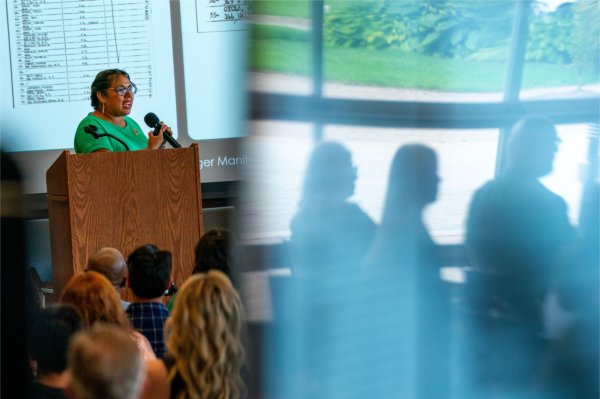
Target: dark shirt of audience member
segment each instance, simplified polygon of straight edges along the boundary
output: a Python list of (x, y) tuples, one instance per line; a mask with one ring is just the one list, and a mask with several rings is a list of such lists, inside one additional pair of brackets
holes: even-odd
[(137, 343), (141, 354), (144, 360), (153, 359), (157, 358), (147, 338), (137, 331), (132, 329), (127, 316), (121, 304), (120, 299), (112, 284), (108, 280), (105, 276), (93, 271), (76, 274), (69, 280), (63, 291), (60, 298), (60, 302), (74, 306), (82, 316), (84, 328), (88, 329), (98, 323), (112, 324), (128, 330), (133, 341)]
[[(108, 247), (103, 247), (93, 254), (88, 261), (87, 268), (88, 271), (95, 271), (105, 276), (113, 285), (119, 294), (121, 294), (121, 288), (125, 286), (127, 273), (127, 266), (124, 258), (120, 251), (114, 248)], [(129, 304), (127, 301), (121, 300), (124, 308), (126, 309)]]
[(68, 390), (72, 399), (138, 399), (143, 387), (145, 372), (145, 366), (137, 346), (127, 330), (115, 325), (97, 323), (93, 327), (74, 336), (69, 346), (68, 355), (68, 363), (71, 376), (71, 382)]
[(218, 270), (211, 270), (206, 273), (194, 274), (182, 285), (172, 314), (165, 328), (168, 355), (163, 359), (147, 362), (147, 382), (144, 399), (154, 398), (158, 399), (179, 398), (207, 398), (238, 399), (243, 398), (246, 390), (240, 374), (244, 361), (245, 353), (241, 338), (243, 322), (243, 310), (240, 298), (228, 277)]
[(436, 200), (438, 191), (437, 156), (431, 148), (416, 144), (409, 144), (401, 147), (396, 153), (392, 162), (381, 223), (376, 234), (372, 250), (367, 259), (366, 266), (373, 276), (365, 282), (365, 287), (371, 287), (363, 301), (369, 308), (362, 317), (371, 317), (374, 322), (368, 335), (376, 349), (366, 355), (369, 363), (389, 366), (375, 366), (371, 382), (375, 391), (383, 394), (393, 386), (399, 397), (415, 397), (425, 399), (446, 397), (450, 385), (450, 321), (449, 317), (450, 307), (448, 288), (440, 277), (441, 261), (438, 254), (438, 249), (427, 229), (423, 220), (424, 209)]
[(56, 304), (40, 310), (33, 321), (30, 348), (30, 356), (35, 365), (37, 378), (32, 387), (32, 399), (66, 398), (65, 390), (69, 384), (69, 374), (67, 370), (67, 352), (70, 339), (75, 333), (83, 329), (83, 322), (77, 310), (71, 306)]
[[(475, 395), (487, 395), (523, 392), (529, 388), (535, 374), (539, 372), (539, 360), (545, 347), (543, 336), (542, 306), (555, 270), (558, 254), (573, 241), (574, 233), (567, 216), (567, 205), (563, 199), (546, 188), (538, 179), (551, 172), (559, 141), (554, 125), (549, 119), (539, 116), (527, 116), (518, 120), (510, 131), (507, 148), (507, 167), (500, 175), (476, 191), (471, 202), (467, 222), (466, 246), (470, 263), (475, 272), (469, 278), (468, 304), (483, 317), (474, 319), (475, 337), (470, 343), (475, 352), (475, 358), (471, 358)], [(480, 358), (490, 359), (489, 367), (480, 368)]]
[(128, 256), (127, 263), (129, 272), (128, 284), (133, 294), (133, 299), (126, 312), (133, 327), (148, 339), (157, 357), (163, 357), (165, 353), (165, 347), (163, 334), (164, 324), (170, 314), (163, 302), (163, 296), (168, 287), (171, 280), (172, 258), (170, 251), (161, 250), (152, 244), (147, 244), (136, 249)]
[(376, 225), (359, 206), (348, 200), (354, 193), (357, 174), (352, 162), (351, 153), (341, 144), (334, 142), (324, 142), (316, 146), (309, 159), (302, 190), (301, 198), (298, 209), (291, 222), (291, 250), (293, 271), (297, 276), (331, 273), (335, 274), (355, 271), (370, 248)]

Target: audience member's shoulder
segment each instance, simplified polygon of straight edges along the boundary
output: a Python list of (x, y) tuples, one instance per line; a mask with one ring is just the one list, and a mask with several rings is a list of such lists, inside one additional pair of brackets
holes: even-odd
[(368, 215), (360, 206), (353, 202), (345, 202), (339, 209), (349, 217), (353, 217), (362, 221), (366, 221), (367, 220), (372, 222), (371, 218)]
[(169, 390), (170, 388), (168, 380), (168, 371), (163, 361), (159, 359), (155, 359), (153, 360), (149, 360), (145, 362), (146, 368), (146, 379), (142, 390), (141, 399), (165, 399), (169, 398)]
[(541, 182), (537, 182), (536, 186), (536, 190), (542, 195), (544, 196), (546, 200), (555, 204), (560, 204), (566, 206), (566, 201), (559, 195), (551, 190), (543, 184)]
[(490, 180), (486, 182), (481, 186), (474, 191), (472, 197), (472, 201), (475, 201), (480, 200), (485, 197), (489, 195), (490, 195), (491, 192), (495, 191), (495, 186), (496, 188), (499, 184), (498, 180)]
[(141, 354), (143, 360), (148, 361), (157, 359), (157, 358), (148, 339), (144, 335), (137, 331), (133, 330), (131, 333), (132, 338), (136, 343)]
[(31, 399), (66, 399), (67, 397), (65, 391), (62, 389), (51, 387), (41, 384), (37, 382), (33, 382), (31, 392)]

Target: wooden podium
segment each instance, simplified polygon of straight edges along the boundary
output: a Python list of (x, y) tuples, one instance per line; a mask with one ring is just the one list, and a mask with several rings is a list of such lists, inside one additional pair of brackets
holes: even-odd
[(136, 248), (144, 244), (153, 244), (172, 253), (173, 257), (173, 271), (176, 283), (180, 285), (192, 272), (194, 261), (194, 249), (203, 232), (202, 208), (198, 146), (194, 144), (187, 148), (122, 152), (105, 152), (86, 154), (74, 154), (64, 151), (48, 170), (46, 175), (54, 289), (55, 297), (59, 298), (66, 283), (73, 274), (85, 270), (87, 261), (96, 250), (102, 247), (115, 247), (126, 257)]

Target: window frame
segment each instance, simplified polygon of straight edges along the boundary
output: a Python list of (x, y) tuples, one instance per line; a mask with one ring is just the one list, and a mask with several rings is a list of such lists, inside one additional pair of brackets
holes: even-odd
[(477, 103), (445, 102), (391, 101), (330, 98), (323, 96), (323, 26), (324, 0), (312, 0), (311, 5), (312, 31), (311, 42), (312, 72), (311, 78), (313, 90), (312, 95), (293, 95), (257, 92), (250, 92), (251, 107), (249, 116), (251, 120), (279, 120), (314, 123), (314, 141), (322, 140), (324, 124), (334, 124), (385, 127), (443, 128), (462, 128), (466, 129), (495, 128), (500, 129), (496, 167), (496, 175), (503, 169), (505, 157), (505, 145), (508, 129), (519, 118), (528, 114), (544, 114), (556, 124), (573, 123), (598, 123), (600, 119), (600, 96), (590, 98), (535, 100), (523, 101), (519, 99), (524, 66), (530, 8), (527, 0), (515, 0), (515, 18), (512, 31), (512, 43), (508, 63), (502, 101)]

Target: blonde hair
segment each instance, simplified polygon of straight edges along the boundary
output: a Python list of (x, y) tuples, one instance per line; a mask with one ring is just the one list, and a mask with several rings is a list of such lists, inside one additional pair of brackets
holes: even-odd
[(240, 338), (241, 334), (243, 312), (240, 298), (228, 277), (220, 271), (212, 270), (206, 273), (192, 275), (183, 285), (178, 293), (172, 314), (165, 327), (167, 353), (174, 358), (174, 365), (169, 371), (169, 383), (179, 377), (184, 383), (184, 389), (177, 394), (177, 399), (195, 398), (208, 399), (236, 399), (242, 397), (245, 387), (240, 376), (240, 371), (244, 361), (244, 349)]
[(120, 298), (113, 285), (106, 277), (99, 273), (90, 271), (73, 276), (66, 285), (60, 299), (60, 302), (72, 305), (81, 313), (83, 319), (84, 327), (88, 328), (98, 322), (102, 322), (128, 328), (130, 327), (129, 321), (121, 303)]

